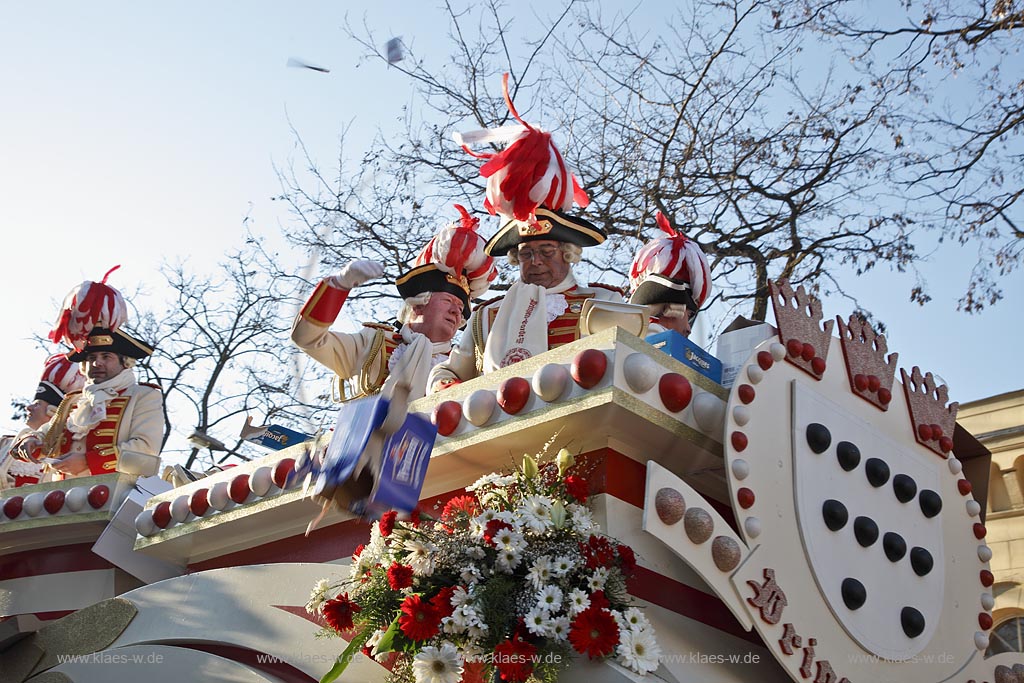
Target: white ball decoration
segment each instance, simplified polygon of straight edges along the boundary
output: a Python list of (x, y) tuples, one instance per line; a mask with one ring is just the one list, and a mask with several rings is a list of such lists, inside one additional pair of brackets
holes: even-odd
[(975, 633), (974, 639), (975, 645), (977, 650), (983, 651), (987, 650), (989, 643), (989, 637), (986, 632), (979, 631)]
[(180, 495), (171, 502), (170, 509), (171, 518), (175, 522), (180, 523), (185, 521), (190, 514), (189, 501), (189, 495)]
[(253, 494), (260, 497), (265, 496), (269, 491), (273, 485), (273, 476), (272, 469), (268, 466), (261, 466), (252, 473), (249, 479), (249, 487)]
[(623, 363), (623, 374), (627, 384), (636, 394), (646, 393), (656, 384), (663, 370), (653, 359), (643, 353), (634, 353), (626, 357)]
[(696, 391), (691, 404), (694, 419), (698, 426), (704, 433), (721, 439), (726, 411), (726, 403), (712, 393), (705, 391)]
[(990, 561), (992, 557), (992, 550), (986, 545), (979, 545), (977, 553), (980, 561), (986, 563)]
[(769, 346), (769, 351), (775, 361), (780, 362), (786, 358), (787, 352), (786, 347), (782, 344), (778, 342), (774, 342)]
[(749, 474), (750, 469), (748, 462), (742, 459), (734, 459), (731, 464), (731, 469), (734, 477), (739, 480), (744, 480)]
[(481, 389), (474, 392), (467, 397), (463, 404), (463, 415), (470, 423), (478, 427), (482, 426), (488, 422), (494, 413), (497, 406), (497, 400), (495, 395), (492, 391)]
[(967, 501), (965, 505), (966, 510), (967, 514), (971, 517), (976, 517), (980, 514), (981, 510), (981, 506), (977, 501), (972, 498)]
[(562, 397), (570, 383), (571, 378), (568, 368), (562, 365), (554, 363), (549, 363), (540, 368), (533, 377), (531, 382), (533, 390), (543, 401), (550, 403), (555, 401)]
[(222, 481), (215, 484), (209, 491), (208, 497), (210, 506), (217, 510), (223, 511), (230, 505), (231, 501), (229, 493), (229, 483)]
[(764, 377), (764, 370), (758, 365), (755, 363), (747, 366), (746, 374), (750, 382), (755, 385), (761, 382)]
[(759, 518), (755, 517), (748, 517), (744, 522), (744, 528), (746, 535), (750, 538), (756, 538), (760, 535), (762, 528)]
[(88, 499), (88, 490), (84, 487), (74, 487), (66, 492), (64, 506), (71, 512), (78, 512), (86, 507)]
[(45, 494), (41, 492), (35, 492), (25, 497), (23, 503), (23, 510), (29, 517), (36, 517), (42, 512)]
[(736, 424), (736, 425), (741, 427), (746, 425), (749, 421), (751, 417), (751, 413), (749, 407), (741, 405), (738, 405), (733, 408), (733, 420)]
[(992, 594), (987, 592), (981, 594), (981, 602), (982, 608), (986, 611), (991, 611), (993, 608), (995, 603), (994, 598)]
[(954, 457), (950, 457), (948, 460), (948, 466), (951, 473), (955, 475), (959, 474), (962, 470), (962, 463), (958, 459)]
[(139, 535), (146, 537), (153, 535), (157, 529), (156, 525), (153, 519), (153, 509), (144, 509), (137, 515), (135, 522), (135, 528)]

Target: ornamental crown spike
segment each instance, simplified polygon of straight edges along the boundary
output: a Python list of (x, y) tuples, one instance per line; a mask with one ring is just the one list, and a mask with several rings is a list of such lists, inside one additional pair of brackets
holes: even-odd
[(807, 293), (802, 285), (794, 292), (787, 279), (783, 278), (776, 282), (768, 282), (780, 340), (785, 346), (788, 361), (820, 380), (825, 371), (834, 320), (828, 320), (821, 326), (823, 316), (820, 301), (815, 297)]
[(877, 334), (871, 325), (857, 315), (851, 315), (848, 323), (844, 323), (841, 317), (837, 316), (839, 334), (851, 389), (856, 394), (883, 410), (887, 410), (892, 398), (892, 390), (898, 353), (889, 354), (886, 360), (887, 345), (885, 337)]
[(952, 440), (958, 406), (956, 402), (946, 405), (948, 400), (948, 388), (945, 384), (936, 387), (934, 375), (929, 372), (922, 376), (921, 369), (915, 365), (909, 375), (905, 369), (901, 368), (901, 375), (915, 439), (944, 458), (952, 451), (953, 444)]

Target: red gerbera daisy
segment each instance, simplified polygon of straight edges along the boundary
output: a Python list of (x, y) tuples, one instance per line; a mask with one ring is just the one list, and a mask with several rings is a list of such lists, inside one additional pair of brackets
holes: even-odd
[(444, 617), (451, 616), (455, 608), (451, 605), (451, 598), (455, 591), (455, 588), (451, 586), (444, 587), (431, 599), (430, 604), (438, 614), (439, 618), (443, 619)]
[(522, 683), (532, 674), (534, 658), (538, 648), (516, 636), (499, 644), (494, 648), (493, 659), (494, 665), (498, 669), (501, 679), (510, 683)]
[(348, 594), (346, 593), (325, 602), (322, 609), (322, 613), (329, 626), (340, 633), (353, 627), (353, 615), (361, 611), (361, 607), (349, 599)]
[(585, 503), (589, 493), (589, 484), (581, 477), (574, 475), (569, 475), (564, 480), (566, 490), (571, 496), (581, 503)]
[(365, 548), (365, 544), (359, 544), (353, 553), (352, 558), (354, 562), (358, 560)]
[(474, 497), (466, 495), (461, 496), (457, 496), (447, 501), (442, 511), (441, 520), (447, 530), (451, 531), (455, 528), (464, 528), (467, 519), (474, 517), (480, 513), (480, 509)]
[(386, 537), (392, 533), (397, 517), (397, 511), (392, 510), (383, 514), (379, 522), (379, 528), (382, 536)]
[(581, 654), (586, 654), (592, 659), (603, 657), (612, 653), (619, 640), (618, 627), (613, 617), (607, 610), (594, 607), (590, 607), (577, 615), (570, 627), (568, 638), (574, 649)]
[(607, 598), (603, 590), (596, 590), (590, 596), (590, 607), (601, 609), (606, 609), (610, 607), (610, 603)]
[(399, 627), (404, 635), (414, 641), (422, 641), (436, 636), (439, 631), (441, 617), (430, 603), (425, 601), (418, 595), (409, 595), (403, 602), (401, 606), (401, 615), (399, 619)]
[(411, 566), (394, 563), (387, 570), (388, 583), (393, 590), (400, 590), (408, 587), (412, 585), (413, 570)]

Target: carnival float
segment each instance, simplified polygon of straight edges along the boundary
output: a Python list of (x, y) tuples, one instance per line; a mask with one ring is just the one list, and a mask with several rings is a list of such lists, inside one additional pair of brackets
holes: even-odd
[[(956, 422), (956, 406), (931, 374), (900, 360), (859, 318), (825, 320), (816, 299), (783, 282), (771, 287), (776, 326), (727, 370), (730, 386), (711, 379), (685, 349), (660, 349), (617, 326), (411, 403), (407, 410), (437, 428), (414, 511), (368, 519), (332, 505), (307, 535), (319, 508), (310, 498), (308, 475), (330, 445), (331, 433), (172, 489), (163, 479), (114, 473), (10, 489), (0, 503), (0, 679), (20, 683), (214, 680), (256, 682), (427, 680), (691, 681), (936, 682), (1024, 681), (1024, 663), (1011, 653), (985, 658), (993, 601), (984, 519), (989, 453)], [(487, 640), (500, 622), (512, 633)]]

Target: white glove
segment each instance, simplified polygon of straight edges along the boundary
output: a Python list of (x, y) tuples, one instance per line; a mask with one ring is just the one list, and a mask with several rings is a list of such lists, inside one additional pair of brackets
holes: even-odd
[(341, 289), (350, 290), (370, 280), (381, 277), (384, 273), (383, 268), (378, 262), (371, 260), (357, 260), (346, 264), (338, 274), (329, 278), (329, 284)]

